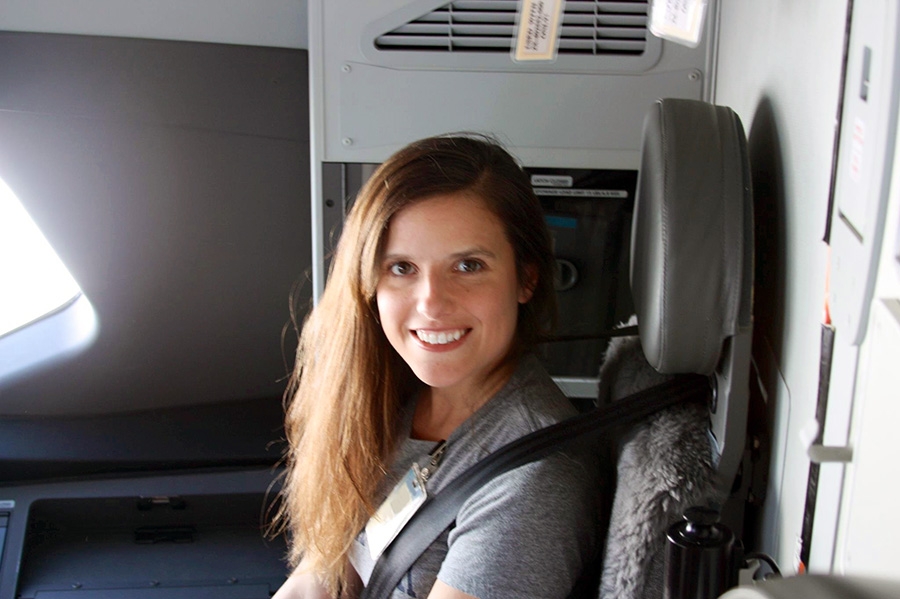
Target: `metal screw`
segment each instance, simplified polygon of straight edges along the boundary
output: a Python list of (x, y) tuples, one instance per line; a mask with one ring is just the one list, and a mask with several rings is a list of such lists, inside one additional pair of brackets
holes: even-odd
[(688, 76), (690, 81), (697, 81), (700, 79), (700, 75), (699, 71), (695, 70), (694, 70), (690, 72), (689, 76)]
[(74, 583), (70, 586), (74, 589), (79, 589), (83, 587), (82, 583), (81, 583), (75, 582), (77, 583)]
[(341, 71), (344, 73), (350, 73), (352, 70), (351, 66), (348, 64), (344, 64), (343, 66), (342, 64)]
[(156, 587), (160, 586), (160, 582), (156, 580), (152, 580), (150, 583), (151, 588), (152, 587)]
[(229, 584), (236, 584), (240, 581), (235, 577), (230, 577), (228, 581)]
[(342, 145), (346, 146), (350, 146), (354, 143), (353, 142), (352, 138), (346, 137), (341, 140)]
[(335, 204), (333, 200), (331, 199), (326, 199), (325, 203), (326, 207), (330, 208), (334, 207)]

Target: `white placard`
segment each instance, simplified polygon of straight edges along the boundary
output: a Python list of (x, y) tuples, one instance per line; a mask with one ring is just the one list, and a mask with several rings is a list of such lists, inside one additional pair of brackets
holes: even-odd
[(564, 8), (564, 0), (521, 0), (518, 17), (518, 28), (513, 55), (515, 61), (552, 61), (556, 59), (558, 46), (558, 42)]
[(550, 187), (556, 187), (571, 188), (574, 183), (573, 176), (563, 175), (532, 174), (531, 177), (531, 186)]
[(653, 0), (651, 7), (649, 29), (655, 36), (694, 48), (699, 44), (705, 16), (707, 0)]
[(623, 199), (628, 197), (628, 192), (624, 190), (608, 190), (586, 189), (564, 189), (542, 188), (536, 188), (532, 191), (538, 196), (577, 198), (610, 198)]

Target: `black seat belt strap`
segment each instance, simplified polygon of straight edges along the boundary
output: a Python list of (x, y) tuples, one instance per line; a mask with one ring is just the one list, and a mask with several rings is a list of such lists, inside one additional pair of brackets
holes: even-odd
[(387, 599), (419, 556), (453, 523), (462, 504), (472, 493), (499, 474), (556, 452), (590, 436), (605, 432), (618, 427), (634, 424), (665, 408), (694, 399), (709, 399), (711, 391), (708, 376), (689, 374), (678, 376), (671, 380), (524, 436), (498, 449), (461, 474), (438, 493), (430, 497), (381, 555), (362, 594), (360, 599)]

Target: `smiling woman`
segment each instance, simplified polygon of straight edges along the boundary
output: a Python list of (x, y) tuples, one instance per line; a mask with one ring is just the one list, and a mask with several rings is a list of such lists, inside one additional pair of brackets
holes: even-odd
[(83, 347), (94, 338), (96, 323), (93, 310), (75, 280), (8, 185), (0, 178), (0, 311), (0, 380), (7, 381), (13, 376)]
[[(539, 203), (523, 170), (503, 148), (487, 137), (451, 134), (409, 144), (381, 165), (361, 191), (347, 218), (324, 293), (303, 327), (285, 423), (289, 445), (282, 517), (291, 528), (294, 573), (276, 598), (351, 597), (368, 581), (381, 554), (426, 495), (436, 494), (484, 456), (508, 442), (573, 415), (575, 410), (531, 352), (538, 337), (549, 333), (555, 311), (551, 241)], [(458, 512), (456, 523), (427, 548), (391, 595), (392, 599), (421, 598), (439, 599), (540, 597), (567, 597), (595, 551), (598, 514), (597, 472), (579, 456), (557, 454), (507, 473), (474, 494)]]

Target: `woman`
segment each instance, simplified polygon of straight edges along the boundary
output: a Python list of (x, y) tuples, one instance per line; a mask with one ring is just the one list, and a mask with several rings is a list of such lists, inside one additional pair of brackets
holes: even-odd
[[(297, 567), (276, 598), (354, 596), (370, 574), (384, 535), (367, 525), (380, 503), (415, 463), (432, 471), (425, 487), (434, 494), (465, 469), (504, 443), (573, 415), (572, 407), (529, 351), (555, 317), (552, 247), (542, 212), (524, 172), (504, 150), (489, 139), (471, 136), (441, 136), (413, 143), (387, 160), (362, 189), (347, 219), (324, 294), (303, 327), (285, 426), (290, 446), (281, 515), (291, 531), (291, 560)], [(429, 548), (407, 574), (392, 596), (443, 599), (474, 597), (566, 597), (595, 546), (595, 481), (579, 462), (561, 454), (505, 473), (473, 495), (460, 510), (455, 527)], [(435, 470), (429, 457), (443, 439), (443, 459)]]

